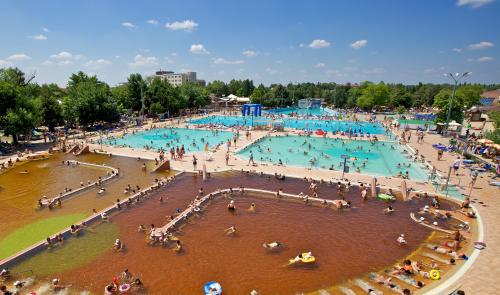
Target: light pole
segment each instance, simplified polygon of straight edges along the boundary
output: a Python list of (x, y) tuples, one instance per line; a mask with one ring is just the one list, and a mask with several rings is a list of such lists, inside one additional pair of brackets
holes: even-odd
[(446, 122), (445, 127), (445, 132), (447, 132), (448, 131), (449, 123), (450, 118), (453, 105), (453, 103), (458, 83), (461, 79), (466, 77), (472, 73), (470, 72), (465, 72), (463, 73), (459, 73), (451, 74), (453, 73), (444, 74), (444, 76), (450, 78), (454, 81), (454, 85), (451, 99), (448, 110)]

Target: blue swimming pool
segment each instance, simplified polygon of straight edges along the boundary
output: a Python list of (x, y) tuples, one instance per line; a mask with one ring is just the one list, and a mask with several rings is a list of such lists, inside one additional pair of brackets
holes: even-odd
[(300, 116), (336, 116), (337, 114), (336, 112), (328, 108), (304, 108), (292, 107), (289, 107), (285, 108), (276, 108), (264, 111), (264, 113), (283, 115), (288, 115), (297, 114)]
[(138, 132), (134, 134), (129, 134), (120, 138), (113, 138), (105, 140), (104, 143), (107, 144), (131, 147), (136, 148), (145, 148), (158, 149), (162, 148), (166, 150), (184, 145), (186, 152), (194, 152), (204, 150), (205, 145), (208, 143), (209, 147), (212, 148), (219, 144), (223, 144), (236, 135), (232, 132), (215, 130), (206, 130), (179, 128), (163, 128), (161, 129), (156, 129)]
[(330, 132), (349, 132), (349, 130), (355, 133), (384, 134), (385, 130), (382, 125), (377, 123), (330, 120), (303, 119), (289, 118), (274, 119), (263, 117), (257, 117), (227, 116), (209, 116), (198, 119), (190, 120), (190, 123), (195, 124), (209, 124), (220, 125), (228, 127), (239, 126), (265, 125), (272, 124), (283, 124), (284, 127), (305, 130), (314, 130), (321, 129)]
[(392, 142), (377, 142), (373, 143), (365, 140), (351, 140), (331, 138), (295, 136), (268, 136), (238, 152), (238, 155), (245, 159), (249, 159), (251, 153), (256, 162), (278, 164), (280, 159), (284, 165), (331, 169), (342, 171), (343, 163), (342, 155), (348, 155), (348, 165), (352, 174), (357, 171), (364, 174), (386, 176), (396, 176), (400, 171), (403, 175), (408, 171), (410, 180), (427, 181), (428, 175), (421, 163), (417, 163), (412, 160), (410, 155), (397, 144)]

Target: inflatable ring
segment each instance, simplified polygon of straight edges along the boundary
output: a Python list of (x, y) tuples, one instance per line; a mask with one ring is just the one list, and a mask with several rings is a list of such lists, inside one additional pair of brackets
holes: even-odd
[(430, 279), (431, 278), (433, 280), (439, 280), (440, 278), (440, 274), (439, 270), (434, 269), (429, 272)]

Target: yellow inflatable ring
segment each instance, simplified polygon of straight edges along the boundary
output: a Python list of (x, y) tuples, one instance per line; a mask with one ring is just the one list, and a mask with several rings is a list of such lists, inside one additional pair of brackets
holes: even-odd
[(440, 274), (439, 270), (434, 269), (429, 272), (430, 279), (431, 278), (433, 280), (439, 280), (440, 278)]

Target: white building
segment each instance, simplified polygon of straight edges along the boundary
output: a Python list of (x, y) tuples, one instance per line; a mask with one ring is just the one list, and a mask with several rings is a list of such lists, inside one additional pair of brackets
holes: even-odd
[(156, 76), (168, 81), (171, 85), (177, 86), (181, 85), (185, 83), (204, 83), (204, 80), (197, 80), (197, 76), (196, 72), (176, 73), (172, 71), (163, 71), (161, 70), (156, 72)]

